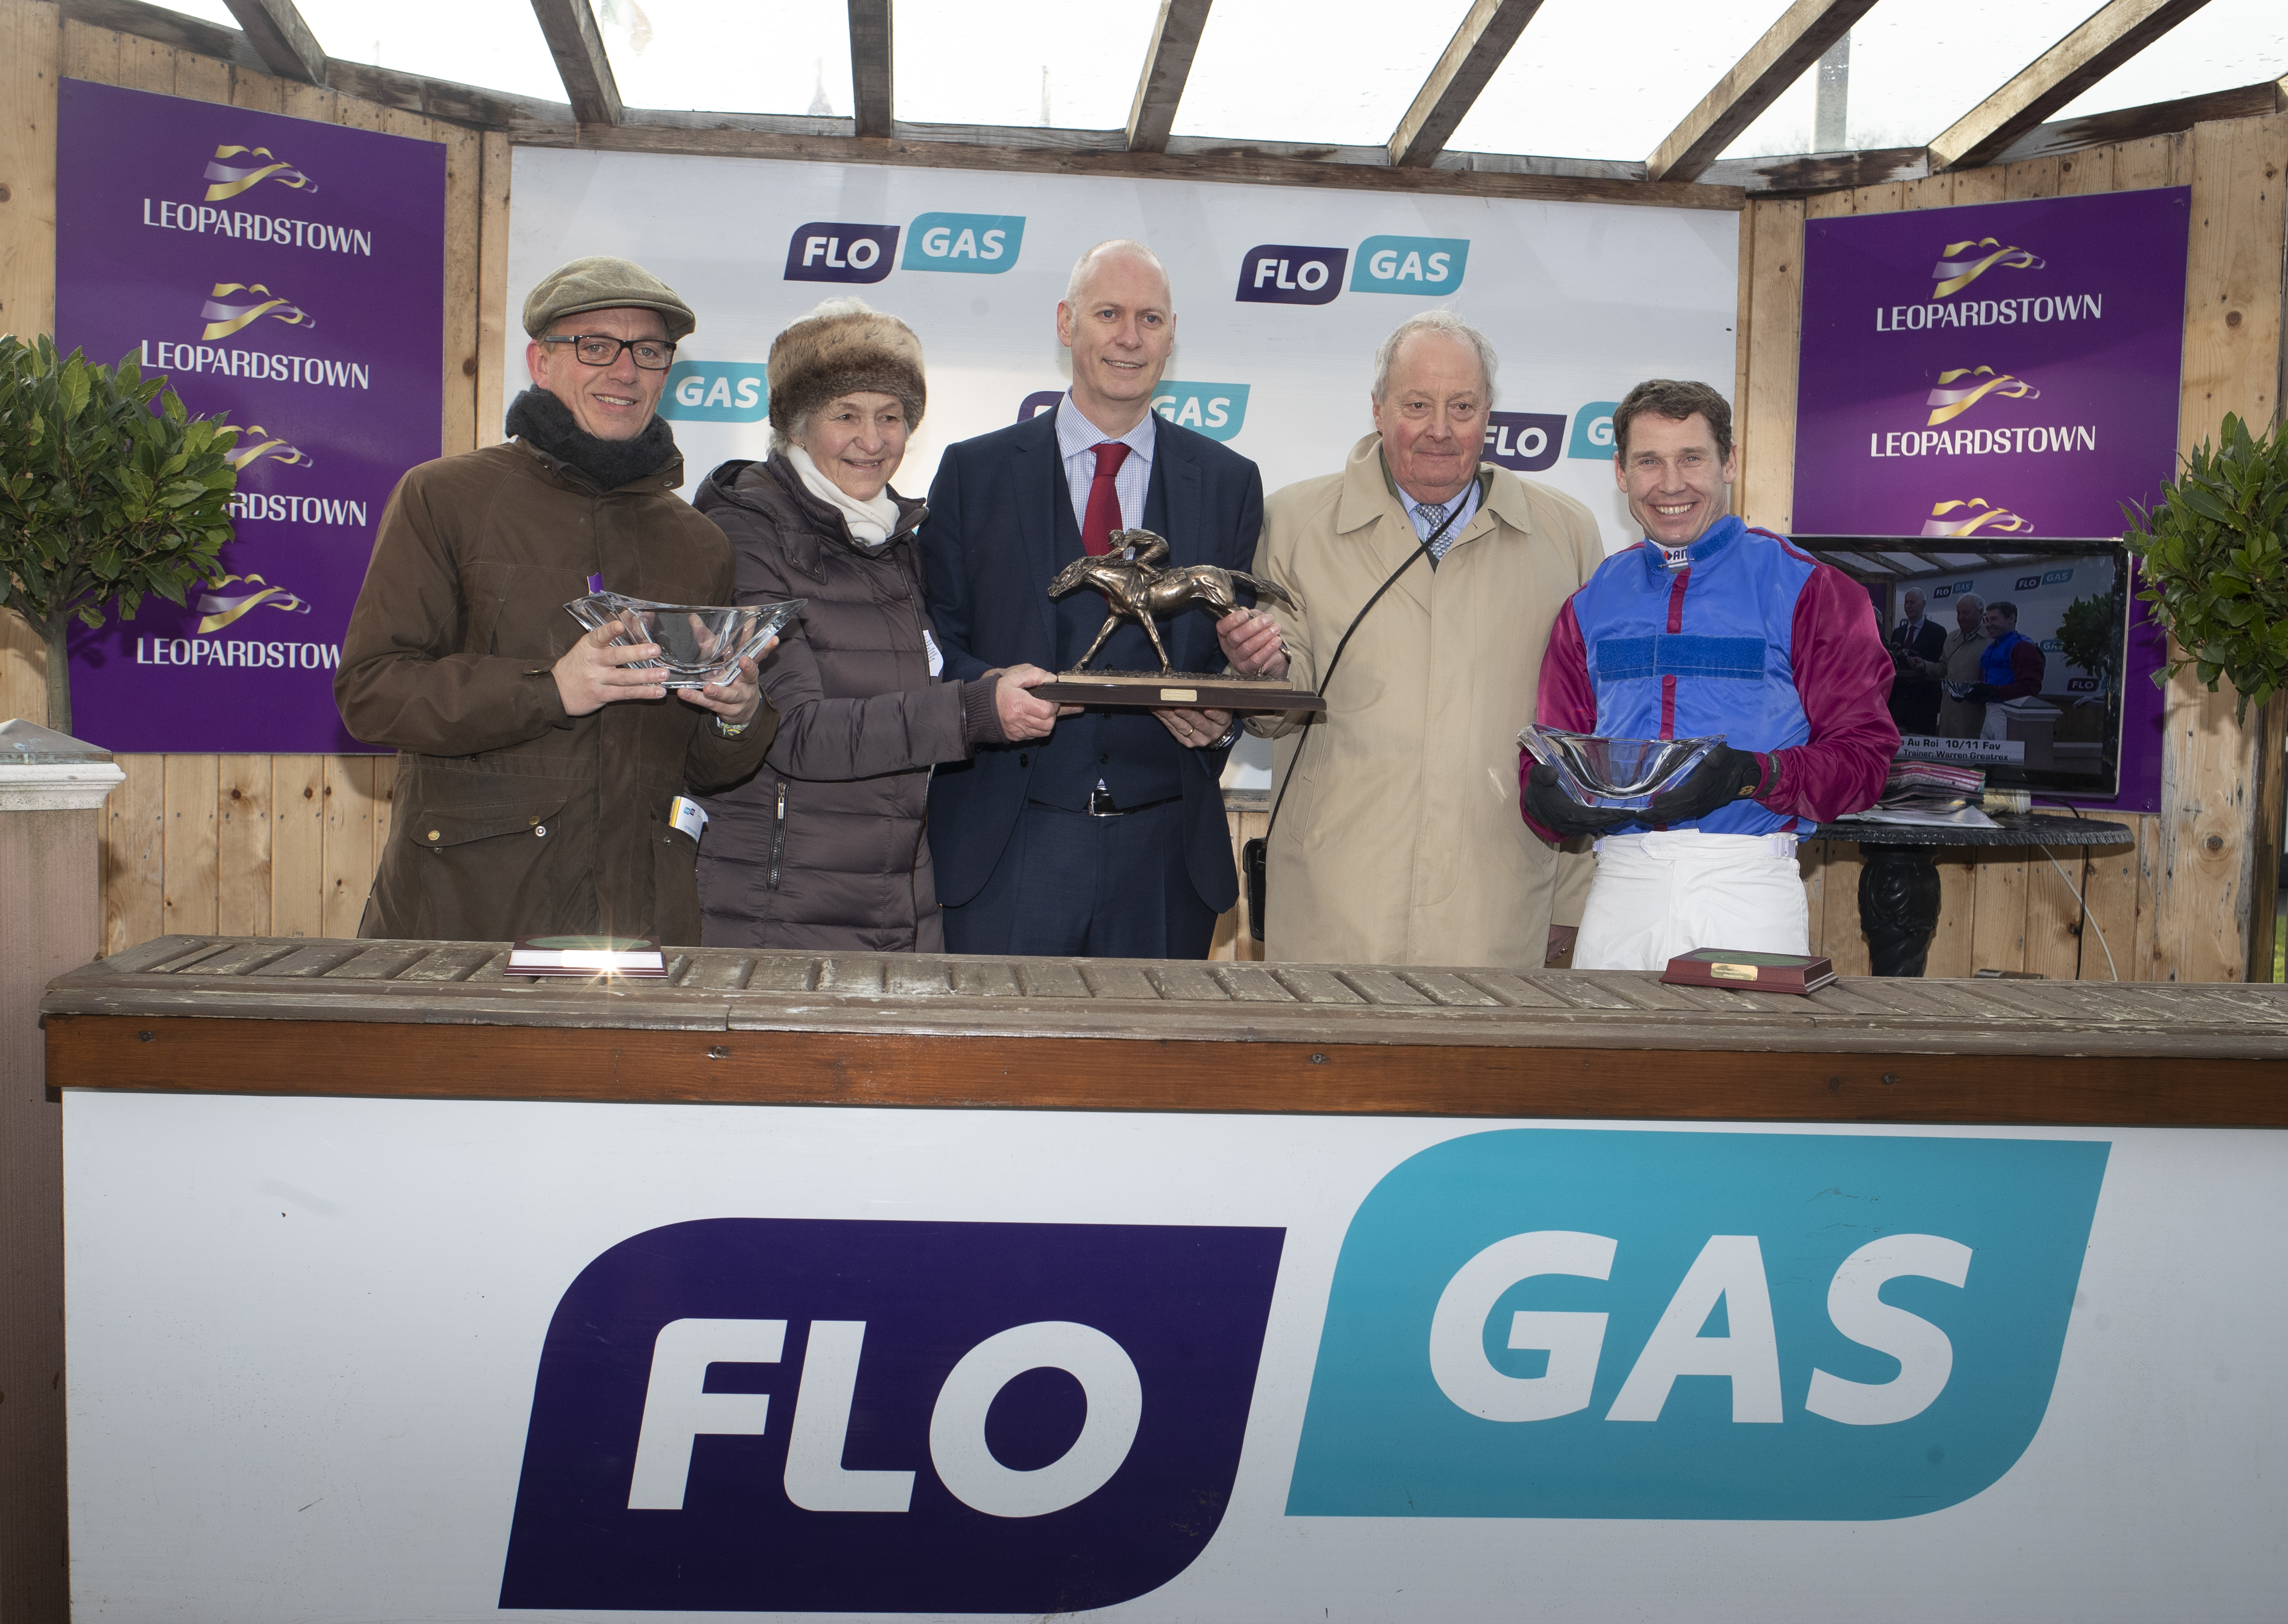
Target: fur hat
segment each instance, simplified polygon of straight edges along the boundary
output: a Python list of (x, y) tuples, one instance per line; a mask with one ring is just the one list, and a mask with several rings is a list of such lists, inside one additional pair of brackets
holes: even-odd
[(874, 311), (856, 297), (830, 299), (777, 335), (768, 353), (769, 420), (776, 436), (786, 438), (806, 414), (844, 395), (864, 392), (894, 395), (904, 408), (909, 430), (920, 424), (926, 398), (922, 345), (914, 332), (899, 318)]

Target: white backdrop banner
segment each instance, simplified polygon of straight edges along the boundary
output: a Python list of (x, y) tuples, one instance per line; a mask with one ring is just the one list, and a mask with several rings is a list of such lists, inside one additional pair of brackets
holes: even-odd
[[(943, 448), (1051, 405), (1070, 378), (1053, 315), (1077, 255), (1099, 240), (1130, 236), (1148, 243), (1170, 267), (1178, 315), (1177, 345), (1155, 409), (1227, 443), (1261, 466), (1266, 490), (1332, 471), (1369, 423), (1373, 348), (1403, 317), (1431, 307), (1450, 307), (1487, 332), (1503, 359), (1486, 457), (1583, 499), (1598, 517), (1609, 551), (1635, 538), (1612, 484), (1608, 413), (1630, 385), (1653, 376), (1699, 378), (1729, 394), (1734, 374), (1738, 222), (1728, 212), (1206, 184), (519, 148), (515, 154), (508, 294), (512, 313), (546, 272), (583, 254), (612, 253), (637, 260), (677, 289), (699, 314), (663, 403), (695, 482), (722, 460), (767, 454), (766, 358), (774, 336), (824, 298), (853, 294), (909, 321), (926, 345), (929, 410), (894, 487), (925, 495)], [(504, 369), (512, 390), (526, 384), (523, 332), (511, 325)]]

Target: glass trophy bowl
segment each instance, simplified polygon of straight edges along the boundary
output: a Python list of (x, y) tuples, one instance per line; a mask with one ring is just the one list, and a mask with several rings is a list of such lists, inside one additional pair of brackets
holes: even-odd
[(729, 682), (740, 658), (758, 654), (763, 644), (793, 620), (807, 600), (800, 599), (749, 606), (666, 605), (610, 592), (597, 592), (564, 606), (582, 625), (592, 630), (614, 620), (639, 635), (624, 630), (612, 639), (613, 646), (632, 646), (647, 640), (659, 645), (661, 656), (632, 664), (628, 669), (664, 669), (666, 688), (690, 688)]
[(1725, 735), (1671, 740), (1595, 737), (1532, 725), (1521, 733), (1518, 742), (1539, 762), (1553, 768), (1568, 797), (1583, 805), (1637, 811), (1648, 806), (1655, 797), (1679, 786), (1717, 745), (1725, 742)]

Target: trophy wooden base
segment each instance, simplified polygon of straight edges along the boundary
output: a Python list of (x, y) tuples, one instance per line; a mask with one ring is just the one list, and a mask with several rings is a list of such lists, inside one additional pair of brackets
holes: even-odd
[(1317, 693), (1291, 687), (1283, 679), (1235, 677), (1227, 674), (1149, 673), (1069, 670), (1030, 689), (1031, 693), (1053, 702), (1105, 708), (1215, 709), (1256, 713), (1326, 710), (1325, 701)]

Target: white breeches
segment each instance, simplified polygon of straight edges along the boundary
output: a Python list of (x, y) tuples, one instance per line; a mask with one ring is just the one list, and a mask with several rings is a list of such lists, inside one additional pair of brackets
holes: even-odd
[(1749, 836), (1684, 830), (1610, 836), (1596, 842), (1597, 863), (1571, 964), (1580, 970), (1661, 970), (1676, 955), (1705, 947), (1801, 955), (1808, 953), (1808, 912), (1791, 833)]

